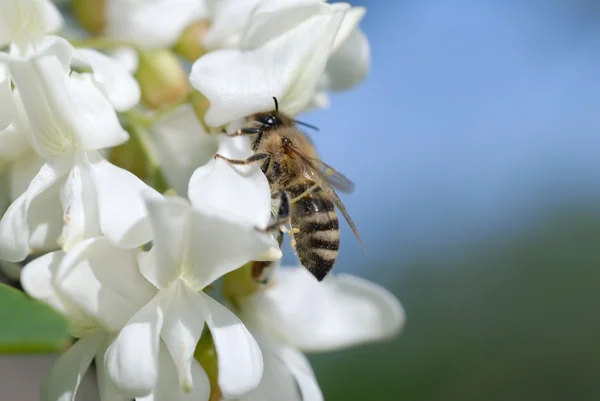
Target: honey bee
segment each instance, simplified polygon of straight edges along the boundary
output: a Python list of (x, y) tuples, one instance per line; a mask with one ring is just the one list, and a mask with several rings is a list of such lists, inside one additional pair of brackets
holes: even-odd
[[(319, 159), (315, 147), (304, 133), (296, 127), (299, 122), (279, 111), (277, 99), (273, 98), (275, 102), (275, 109), (269, 112), (256, 113), (246, 118), (246, 125), (237, 131), (225, 135), (232, 136), (250, 135), (254, 136), (252, 143), (253, 154), (245, 160), (232, 160), (217, 154), (214, 158), (221, 158), (232, 164), (261, 163), (261, 168), (269, 183), (273, 199), (280, 199), (276, 220), (267, 230), (283, 227), (285, 222), (291, 225), (290, 234), (301, 264), (321, 282), (333, 267), (338, 254), (340, 239), (339, 223), (335, 208), (337, 207), (347, 221), (360, 243), (364, 247), (355, 225), (334, 189), (350, 194), (355, 186), (350, 180)], [(254, 262), (253, 275), (257, 278), (269, 264), (264, 262)], [(283, 232), (279, 232), (280, 243)]]

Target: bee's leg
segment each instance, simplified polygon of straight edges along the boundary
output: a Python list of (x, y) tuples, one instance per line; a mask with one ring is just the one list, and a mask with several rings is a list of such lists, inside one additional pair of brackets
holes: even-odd
[(230, 159), (223, 156), (219, 154), (215, 154), (213, 158), (219, 158), (224, 160), (231, 164), (238, 165), (245, 165), (259, 161), (263, 161), (261, 169), (265, 174), (268, 169), (270, 162), (270, 156), (265, 153), (258, 153), (252, 155), (246, 159), (242, 160)]
[(302, 193), (291, 200), (291, 203), (294, 203), (305, 197), (309, 195), (316, 189), (320, 186), (319, 185), (318, 183), (314, 183), (314, 184)]
[(259, 128), (241, 128), (234, 132), (230, 133), (229, 133), (224, 130), (223, 129), (222, 133), (230, 137), (244, 136), (247, 135), (262, 134), (263, 130)]
[(241, 128), (234, 132), (229, 133), (224, 130), (223, 129), (222, 133), (230, 137), (244, 136), (251, 135), (258, 135), (254, 141), (252, 147), (255, 151), (262, 139), (263, 130), (259, 128)]

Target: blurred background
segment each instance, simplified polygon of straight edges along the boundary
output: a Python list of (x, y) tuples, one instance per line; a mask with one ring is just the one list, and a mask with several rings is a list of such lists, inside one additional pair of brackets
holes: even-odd
[(600, 2), (585, 0), (434, 0), (376, 1), (351, 1), (369, 9), (361, 25), (371, 41), (372, 71), (361, 87), (333, 98), (331, 109), (303, 118), (322, 130), (312, 135), (324, 159), (357, 182), (356, 193), (343, 198), (361, 233), (370, 254), (367, 258), (347, 226), (343, 227), (341, 253), (335, 269), (367, 277), (394, 291), (408, 312), (404, 333), (392, 343), (368, 346), (333, 354), (316, 355), (311, 358), (327, 401), (352, 399), (430, 401), (523, 400), (529, 401), (600, 400), (600, 320), (597, 313), (600, 302), (600, 29)]
[[(600, 2), (588, 0), (419, 0), (385, 1), (350, 1), (369, 9), (361, 25), (371, 41), (372, 69), (368, 80), (350, 92), (333, 96), (331, 109), (306, 115), (303, 120), (321, 127), (312, 137), (324, 159), (357, 183), (355, 194), (342, 198), (360, 230), (370, 255), (366, 256), (347, 226), (342, 226), (342, 248), (335, 270), (364, 276), (387, 287), (403, 302), (408, 320), (403, 334), (391, 343), (363, 346), (352, 350), (310, 356), (327, 401), (367, 400), (454, 401), (533, 401), (600, 400), (600, 342), (600, 151)], [(39, 382), (23, 375), (32, 368), (25, 358), (2, 358), (2, 383), (23, 382), (24, 400), (37, 399)], [(51, 357), (37, 367), (40, 375), (51, 365)], [(78, 399), (90, 399), (85, 386)], [(296, 263), (288, 251), (287, 262)]]

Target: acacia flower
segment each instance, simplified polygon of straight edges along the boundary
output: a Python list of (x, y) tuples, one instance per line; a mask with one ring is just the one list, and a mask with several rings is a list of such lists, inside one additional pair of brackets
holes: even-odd
[(31, 46), (44, 37), (48, 33), (56, 32), (62, 25), (63, 19), (55, 5), (49, 0), (3, 0), (0, 4), (0, 48), (10, 44), (15, 52), (23, 54), (29, 51)]
[[(212, 51), (225, 48), (237, 48), (243, 51), (254, 50), (256, 46), (253, 34), (272, 39), (285, 33), (285, 29), (293, 30), (298, 22), (306, 17), (305, 13), (315, 7), (330, 7), (321, 0), (252, 0), (240, 2), (233, 0), (208, 2), (211, 24), (202, 40), (204, 47)], [(326, 66), (318, 79), (318, 83), (311, 96), (310, 102), (301, 108), (326, 107), (329, 103), (327, 91), (339, 91), (349, 89), (362, 81), (369, 69), (370, 59), (368, 40), (358, 26), (365, 13), (365, 7), (353, 7), (348, 9), (331, 45), (326, 61)], [(264, 60), (276, 65), (279, 60), (273, 57)], [(286, 28), (282, 31), (277, 31), (279, 21), (289, 21), (280, 25)], [(331, 7), (337, 7), (341, 4), (335, 3)], [(300, 50), (296, 46), (292, 50)]]
[(78, 387), (92, 360), (96, 359), (98, 384), (102, 401), (124, 401), (129, 399), (120, 394), (103, 368), (104, 355), (115, 334), (135, 312), (154, 296), (156, 289), (143, 278), (136, 266), (136, 258), (140, 251), (120, 249), (111, 244), (106, 238), (98, 237), (84, 240), (73, 247), (68, 254), (62, 251), (51, 252), (34, 260), (26, 265), (21, 274), (21, 282), (25, 290), (29, 295), (46, 303), (65, 315), (69, 320), (71, 334), (79, 339), (68, 351), (59, 358), (45, 379), (41, 398), (45, 401), (59, 401), (75, 399)]
[(247, 401), (252, 400), (275, 401), (281, 399), (319, 401), (323, 398), (314, 374), (302, 352), (318, 352), (338, 350), (365, 343), (389, 339), (397, 335), (404, 325), (405, 316), (402, 307), (396, 298), (384, 288), (360, 278), (344, 274), (332, 275), (319, 282), (303, 267), (277, 269), (269, 286), (265, 289), (247, 297), (236, 300), (241, 318), (255, 334), (259, 341), (265, 362), (265, 372), (260, 385), (243, 399)]
[(163, 341), (175, 364), (180, 385), (186, 392), (196, 386), (191, 370), (193, 354), (205, 324), (211, 332), (217, 352), (219, 371), (219, 386), (222, 393), (228, 396), (239, 396), (253, 389), (260, 381), (263, 365), (260, 351), (253, 337), (234, 314), (201, 291), (216, 279), (264, 253), (272, 246), (272, 238), (249, 225), (223, 218), (218, 211), (201, 207), (194, 209), (182, 198), (168, 198), (164, 200), (148, 200), (147, 205), (154, 237), (152, 249), (138, 258), (140, 271), (157, 289), (157, 294), (127, 322), (107, 351), (105, 366), (111, 378), (123, 393), (130, 396), (143, 396), (155, 387), (158, 376), (159, 355), (158, 350), (159, 340)]
[(105, 8), (106, 12), (106, 18), (104, 32), (107, 37), (127, 42), (131, 42), (143, 48), (155, 49), (169, 47), (173, 45), (186, 27), (193, 22), (202, 18), (206, 15), (206, 11), (203, 0), (106, 0)]
[(328, 4), (324, 3), (315, 3), (256, 14), (244, 32), (244, 40), (239, 49), (223, 49), (206, 54), (194, 63), (190, 77), (191, 84), (211, 102), (205, 117), (206, 123), (211, 126), (220, 126), (256, 112), (273, 109), (272, 96), (277, 97), (281, 110), (293, 116), (307, 107), (316, 90), (320, 78), (325, 68), (336, 37), (349, 6), (345, 3)]
[[(22, 287), (31, 296), (53, 307), (68, 318), (71, 334), (78, 339), (55, 364), (44, 382), (43, 401), (74, 401), (80, 381), (94, 361), (101, 401), (207, 401), (209, 397), (250, 401), (320, 401), (324, 398), (305, 353), (334, 350), (388, 338), (400, 332), (405, 314), (394, 296), (371, 282), (347, 275), (331, 275), (320, 283), (302, 267), (278, 269), (268, 288), (237, 282), (251, 261), (275, 261), (282, 256), (276, 240), (266, 229), (272, 220), (270, 185), (258, 164), (232, 165), (214, 155), (243, 160), (252, 154), (249, 137), (218, 135), (219, 129), (236, 130), (245, 116), (273, 108), (272, 98), (277, 97), (281, 111), (291, 115), (327, 103), (327, 91), (348, 89), (362, 80), (369, 69), (369, 45), (358, 25), (365, 12), (364, 8), (318, 0), (77, 0), (73, 12), (90, 32), (104, 34), (86, 43), (128, 57), (127, 65), (93, 49), (76, 48), (60, 37), (50, 36), (64, 21), (50, 0), (3, 0), (0, 5), (0, 48), (8, 47), (0, 56), (0, 262), (17, 262), (50, 250), (27, 263), (21, 274)], [(106, 161), (106, 153), (130, 138), (118, 119), (122, 118), (135, 140), (111, 154), (111, 160), (134, 159), (130, 165), (149, 167), (154, 184), (163, 192), (165, 180), (181, 196), (163, 196), (128, 171)], [(227, 308), (208, 295), (225, 274), (225, 294), (236, 311)], [(188, 79), (185, 66), (175, 52), (195, 61)], [(231, 288), (241, 289), (238, 295), (228, 294)]]
[[(118, 92), (99, 85), (98, 78), (91, 74), (69, 73), (73, 50), (66, 41), (51, 36), (38, 43), (36, 53), (25, 58), (0, 53), (0, 60), (6, 62), (15, 88), (15, 99), (18, 120), (32, 147), (46, 161), (25, 191), (11, 205), (0, 222), (0, 258), (10, 261), (23, 260), (31, 250), (51, 250), (57, 248), (57, 242), (66, 249), (83, 239), (103, 233), (116, 243), (131, 247), (140, 245), (150, 240), (142, 201), (137, 194), (141, 190), (153, 191), (130, 173), (105, 161), (98, 150), (123, 143), (129, 137), (120, 125), (113, 105), (107, 96), (120, 103), (122, 108), (131, 107), (137, 99), (128, 92), (124, 100)], [(108, 65), (102, 57), (95, 57), (87, 53), (83, 58), (93, 66)], [(119, 79), (115, 69), (109, 69), (115, 80)], [(137, 230), (128, 230), (133, 225)]]

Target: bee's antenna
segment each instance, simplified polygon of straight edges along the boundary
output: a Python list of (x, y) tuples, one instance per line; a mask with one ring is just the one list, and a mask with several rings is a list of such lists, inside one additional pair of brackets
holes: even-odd
[(276, 97), (273, 97), (274, 103), (275, 103), (275, 107), (276, 111), (278, 111), (279, 105), (278, 106), (278, 101)]
[(297, 120), (295, 120), (296, 123), (303, 126), (310, 128), (318, 132), (319, 132), (319, 128), (313, 125)]

